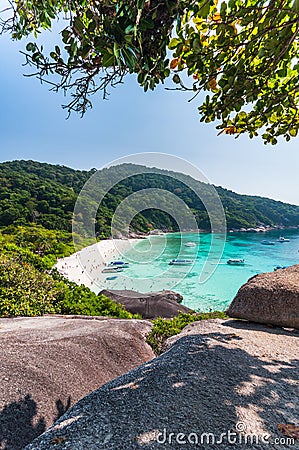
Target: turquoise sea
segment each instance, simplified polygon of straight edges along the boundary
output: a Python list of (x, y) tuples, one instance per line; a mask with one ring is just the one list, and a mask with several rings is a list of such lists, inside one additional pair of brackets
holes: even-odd
[[(255, 274), (273, 271), (275, 266), (281, 265), (286, 266), (299, 263), (299, 230), (277, 230), (264, 233), (245, 232), (228, 233), (224, 241), (225, 236), (206, 233), (170, 233), (162, 236), (153, 236), (145, 240), (141, 240), (129, 251), (123, 257), (130, 262), (130, 267), (120, 274), (116, 280), (109, 282), (109, 289), (135, 289), (142, 292), (171, 289), (180, 293), (184, 296), (183, 304), (198, 311), (223, 310), (228, 306), (242, 284)], [(194, 260), (194, 264), (190, 266), (169, 266), (169, 261), (173, 258), (186, 258)], [(231, 258), (245, 259), (245, 266), (229, 266), (226, 261)], [(290, 239), (290, 242), (280, 243), (276, 241), (281, 235)], [(265, 245), (261, 243), (264, 239), (273, 241), (276, 245)], [(194, 242), (196, 247), (185, 247), (186, 242)], [(224, 244), (223, 254), (221, 254), (222, 244)]]

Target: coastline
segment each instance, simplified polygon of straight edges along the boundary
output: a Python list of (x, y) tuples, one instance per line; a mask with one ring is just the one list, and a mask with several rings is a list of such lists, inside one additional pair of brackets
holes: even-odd
[[(227, 228), (225, 233), (264, 233), (272, 231), (282, 231), (295, 230), (299, 229), (299, 225), (295, 226), (295, 225), (291, 226), (279, 225), (259, 225), (261, 226), (252, 227), (244, 228), (246, 227), (238, 228)], [(210, 230), (202, 229), (178, 230), (177, 231), (173, 230), (169, 230), (163, 229), (165, 230), (154, 230), (157, 232), (141, 233), (130, 233), (129, 238), (133, 238), (144, 239), (150, 237), (150, 236), (167, 234), (178, 233), (184, 234), (185, 233), (194, 233), (205, 234), (214, 233)]]
[[(167, 252), (160, 262), (154, 258), (150, 265), (138, 264), (138, 259), (134, 260), (130, 251), (136, 244), (142, 244), (144, 236), (138, 239), (136, 235), (133, 239), (108, 239), (87, 247), (72, 255), (57, 261), (56, 267), (61, 274), (69, 280), (79, 285), (84, 285), (97, 294), (104, 289), (111, 290), (134, 290), (142, 293), (160, 291), (164, 289), (174, 289), (182, 294), (184, 298), (184, 304), (192, 309), (198, 309), (206, 311), (225, 308), (236, 294), (238, 289), (251, 277), (261, 272), (272, 272), (274, 267), (298, 264), (298, 257), (299, 239), (298, 230), (293, 229), (293, 233), (290, 244), (281, 244), (268, 248), (260, 244), (261, 240), (266, 238), (264, 233), (234, 233), (234, 239), (228, 239), (226, 248), (212, 281), (208, 281), (203, 284), (198, 285), (197, 279), (203, 268), (209, 249), (209, 237), (203, 237), (199, 240), (200, 250), (196, 263), (186, 278), (179, 267), (173, 268), (169, 267), (167, 263), (169, 258), (173, 257), (171, 251), (172, 245), (176, 246), (179, 241), (173, 240)], [(126, 260), (126, 256), (131, 264), (129, 268), (119, 273), (102, 273), (103, 268), (112, 260)], [(238, 268), (229, 266), (226, 261), (231, 258), (245, 259), (247, 263)], [(186, 258), (190, 256), (190, 250), (184, 248)], [(281, 230), (272, 230), (276, 236), (280, 236)], [(146, 242), (140, 247), (140, 251), (147, 247)], [(190, 242), (191, 237), (182, 238)], [(226, 283), (229, 276), (230, 282)], [(237, 243), (240, 237), (241, 242)], [(169, 233), (169, 237), (174, 233)], [(163, 273), (167, 271), (167, 276)], [(178, 286), (179, 279), (181, 284)]]
[(110, 239), (104, 240), (90, 246), (84, 248), (68, 257), (59, 259), (54, 266), (62, 276), (66, 277), (69, 281), (74, 282), (79, 285), (84, 285), (97, 294), (100, 291), (105, 288), (105, 284), (107, 275), (102, 273), (103, 268), (105, 268), (109, 262), (122, 259), (124, 254), (140, 240), (136, 238), (132, 238), (130, 239)]
[(299, 228), (299, 224), (298, 226), (291, 226), (287, 227), (287, 226), (280, 225), (278, 226), (260, 226), (247, 228), (233, 229), (235, 228), (230, 229), (227, 229), (227, 233), (241, 232), (249, 233), (247, 232), (252, 232), (256, 233), (274, 231), (292, 230), (296, 230)]

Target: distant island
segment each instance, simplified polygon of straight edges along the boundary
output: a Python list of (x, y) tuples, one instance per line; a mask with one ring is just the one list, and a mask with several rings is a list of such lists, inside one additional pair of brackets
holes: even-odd
[[(1, 163), (0, 168), (1, 200), (0, 209), (0, 226), (37, 224), (51, 230), (71, 231), (72, 214), (77, 197), (85, 183), (97, 170), (84, 171), (76, 170), (63, 166), (37, 162), (21, 160)], [(143, 168), (146, 173), (130, 176), (138, 166), (130, 164), (125, 164), (111, 167), (102, 171), (104, 179), (117, 172), (124, 180), (112, 188), (105, 197), (99, 209), (96, 219), (95, 227), (98, 238), (109, 238), (111, 231), (111, 219), (116, 208), (127, 196), (142, 189), (155, 188), (163, 189), (174, 194), (185, 202), (195, 215), (198, 226), (201, 230), (210, 231), (210, 224), (208, 215), (203, 204), (188, 186), (199, 186), (204, 195), (205, 184), (191, 178), (190, 176), (158, 169)], [(263, 231), (275, 227), (299, 227), (299, 206), (292, 205), (258, 196), (242, 195), (233, 192), (222, 187), (215, 187), (220, 198), (225, 212), (228, 230), (238, 231), (255, 230)], [(166, 231), (177, 231), (178, 227), (173, 218), (165, 212), (155, 209), (147, 209), (136, 215), (130, 226), (131, 231), (137, 233), (147, 233), (154, 229), (160, 229)]]

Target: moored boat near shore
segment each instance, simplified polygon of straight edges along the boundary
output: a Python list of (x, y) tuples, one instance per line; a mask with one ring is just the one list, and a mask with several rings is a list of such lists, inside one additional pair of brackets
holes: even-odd
[(169, 265), (180, 265), (178, 266), (192, 265), (194, 262), (194, 260), (188, 259), (172, 259), (171, 261), (170, 259)]
[(288, 268), (289, 267), (291, 266), (283, 266), (279, 265), (275, 267), (274, 266), (274, 271), (275, 271)]
[[(183, 237), (178, 233), (168, 234), (165, 250), (164, 238), (156, 237), (153, 241), (150, 251), (147, 255), (149, 262), (144, 265), (142, 257), (150, 250), (147, 240), (118, 240), (115, 245), (114, 240), (106, 240), (82, 250), (78, 253), (59, 261), (57, 265), (60, 272), (70, 280), (79, 284), (84, 284), (97, 294), (102, 287), (111, 286), (115, 289), (130, 289), (149, 292), (171, 288), (179, 280), (177, 289), (184, 297), (185, 305), (195, 310), (209, 311), (210, 308), (224, 309), (242, 284), (259, 272), (273, 272), (275, 266), (284, 266), (298, 264), (299, 260), (299, 230), (284, 232), (278, 230), (267, 238), (276, 244), (269, 247), (261, 244), (262, 238), (256, 234), (237, 234), (228, 236), (225, 249), (217, 268), (212, 277), (198, 288), (198, 277), (207, 269), (204, 265), (208, 257), (212, 268), (217, 262), (214, 253), (210, 253), (211, 241), (216, 237), (211, 234), (186, 233)], [(105, 273), (100, 273), (104, 268), (111, 269), (108, 264), (113, 261), (129, 262), (129, 267), (118, 273), (113, 270)], [(195, 260), (185, 264), (179, 263), (168, 265), (171, 259), (184, 259)], [(246, 263), (238, 265), (227, 264), (228, 259), (244, 259)], [(281, 235), (290, 238), (291, 242), (281, 245), (276, 241)], [(186, 242), (196, 242), (197, 246), (195, 249), (183, 247)], [(118, 275), (117, 279), (107, 282), (106, 277)], [(164, 249), (161, 256), (157, 257), (160, 251), (160, 246)], [(137, 253), (133, 253), (136, 244)], [(187, 276), (180, 276), (185, 272)]]
[(194, 242), (187, 242), (183, 244), (185, 245), (183, 246), (192, 248), (196, 247), (196, 243)]
[(109, 273), (122, 272), (124, 270), (123, 267), (107, 267), (102, 270), (102, 273)]
[(266, 245), (274, 245), (276, 244), (272, 241), (268, 240), (263, 240), (262, 239), (261, 244)]
[(125, 268), (129, 267), (129, 263), (128, 262), (120, 261), (113, 261), (108, 264), (108, 267), (118, 267)]
[(290, 239), (286, 238), (282, 236), (280, 236), (278, 240), (277, 238), (277, 242), (283, 243), (284, 242), (290, 242)]
[(245, 263), (245, 259), (229, 259), (228, 261), (227, 259), (227, 264), (232, 265), (238, 265), (238, 266), (246, 264)]

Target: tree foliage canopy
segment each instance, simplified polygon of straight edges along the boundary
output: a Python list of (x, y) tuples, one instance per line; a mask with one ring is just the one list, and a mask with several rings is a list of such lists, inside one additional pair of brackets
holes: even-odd
[[(84, 285), (79, 286), (63, 277), (55, 270), (49, 270), (56, 261), (57, 253), (57, 246), (54, 239), (50, 240), (47, 254), (42, 256), (38, 247), (32, 247), (31, 237), (33, 232), (36, 238), (41, 241), (50, 233), (42, 227), (15, 227), (11, 226), (0, 230), (0, 317), (27, 316), (35, 316), (53, 313), (104, 316), (123, 318), (140, 318), (128, 312), (121, 305), (102, 295), (97, 295)], [(61, 231), (51, 231), (52, 239), (57, 232), (57, 241), (61, 239)], [(19, 242), (20, 235), (24, 235), (25, 239)]]
[[(17, 40), (32, 34), (36, 36), (43, 29), (51, 28), (54, 20), (64, 15), (67, 23), (61, 34), (61, 41), (48, 56), (34, 41), (26, 45), (26, 61), (35, 67), (37, 76), (53, 83), (54, 89), (70, 91), (72, 98), (66, 109), (84, 114), (91, 105), (91, 95), (101, 90), (107, 95), (107, 89), (122, 81), (126, 73), (135, 73), (139, 84), (147, 91), (172, 76), (175, 89), (189, 90), (195, 95), (205, 90), (206, 95), (198, 108), (202, 121), (218, 123), (217, 127), (226, 133), (239, 135), (246, 132), (252, 137), (262, 128), (264, 142), (277, 143), (277, 136), (284, 136), (287, 140), (297, 135), (299, 124), (298, 102), (299, 96), (298, 32), (299, 28), (299, 0), (228, 0), (220, 3), (216, 0), (187, 1), (167, 0), (161, 2), (157, 0), (71, 0), (67, 2), (60, 0), (16, 0), (11, 2), (11, 9), (2, 13), (1, 22), (2, 32), (7, 31)], [(185, 71), (188, 77), (182, 76)]]
[[(12, 243), (30, 250), (40, 255), (57, 257), (66, 256), (73, 252), (72, 232), (72, 218), (79, 222), (85, 217), (90, 219), (91, 212), (94, 208), (95, 194), (107, 186), (108, 180), (118, 176), (123, 180), (114, 186), (104, 197), (97, 211), (95, 229), (99, 239), (111, 237), (111, 222), (117, 207), (128, 197), (144, 189), (163, 189), (181, 199), (194, 213), (199, 228), (210, 231), (210, 220), (204, 205), (195, 193), (200, 191), (203, 198), (208, 198), (210, 191), (207, 185), (188, 176), (174, 172), (172, 177), (166, 170), (147, 168), (145, 172), (137, 175), (141, 167), (131, 164), (124, 164), (103, 169), (87, 198), (83, 217), (76, 217), (72, 215), (77, 197), (86, 182), (95, 171), (79, 171), (67, 167), (31, 161), (14, 161), (0, 163), (0, 227), (5, 235), (13, 237)], [(220, 187), (215, 187), (224, 207), (228, 229), (254, 227), (262, 224), (267, 225), (299, 226), (299, 207), (261, 197), (241, 195)], [(176, 206), (168, 197), (161, 199), (161, 194), (152, 192), (152, 200), (161, 206), (161, 210), (152, 208), (141, 211), (132, 219), (131, 231), (147, 232), (153, 228), (177, 231), (178, 226), (173, 218), (166, 212), (169, 208), (175, 210)], [(76, 243), (80, 239), (80, 246), (89, 246), (91, 242), (76, 235)], [(126, 234), (126, 225), (121, 222), (116, 224)]]

